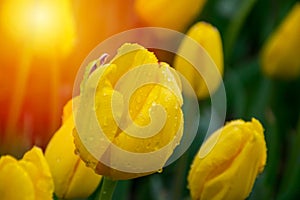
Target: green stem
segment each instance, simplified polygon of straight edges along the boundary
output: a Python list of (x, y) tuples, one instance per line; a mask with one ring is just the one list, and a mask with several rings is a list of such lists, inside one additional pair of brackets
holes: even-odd
[(185, 186), (186, 173), (185, 172), (187, 167), (188, 161), (188, 155), (186, 152), (178, 161), (178, 165), (176, 168), (176, 176), (174, 182), (174, 195), (172, 199), (174, 200), (178, 200), (182, 199), (182, 190)]
[(111, 200), (113, 196), (113, 193), (117, 184), (117, 181), (115, 181), (106, 177), (103, 177), (103, 181), (102, 186), (100, 192), (100, 193), (96, 199), (99, 200)]
[(227, 30), (225, 34), (225, 43), (224, 47), (225, 53), (225, 61), (228, 62), (228, 60), (231, 54), (233, 47), (234, 44), (242, 26), (243, 26), (245, 20), (249, 14), (255, 4), (257, 0), (244, 0), (244, 2), (241, 7), (237, 12), (229, 25)]

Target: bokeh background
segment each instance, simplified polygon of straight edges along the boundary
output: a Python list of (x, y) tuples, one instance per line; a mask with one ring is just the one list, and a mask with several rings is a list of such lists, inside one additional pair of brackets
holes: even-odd
[[(116, 33), (132, 28), (146, 26), (161, 26), (186, 32), (190, 26), (199, 21), (207, 21), (216, 27), (220, 32), (223, 40), (224, 58), (224, 81), (227, 97), (227, 121), (240, 118), (249, 121), (253, 116), (261, 121), (265, 129), (265, 134), (268, 150), (268, 156), (266, 168), (256, 181), (253, 191), (248, 199), (298, 199), (300, 192), (300, 78), (288, 79), (273, 78), (265, 75), (262, 70), (261, 51), (265, 43), (297, 1), (293, 0), (268, 0), (264, 1), (252, 0), (211, 0), (204, 3), (203, 9), (190, 17), (185, 8), (172, 13), (174, 19), (172, 23), (167, 24), (159, 23), (160, 16), (153, 14), (152, 21), (142, 19), (140, 14), (132, 5), (133, 1), (114, 0), (110, 1), (82, 1), (78, 0), (70, 1), (51, 1), (42, 5), (42, 13), (34, 13), (35, 25), (28, 21), (19, 21), (22, 16), (22, 8), (35, 2), (31, 0), (26, 1), (20, 0), (1, 0), (0, 5), (0, 117), (0, 155), (9, 153), (19, 157), (34, 144), (42, 147), (46, 146), (51, 136), (60, 125), (63, 106), (71, 96), (74, 79), (82, 61), (95, 46), (106, 38)], [(186, 177), (191, 163), (203, 140), (210, 118), (210, 99), (199, 101), (201, 118), (197, 136), (188, 151), (177, 161), (164, 169), (162, 173), (126, 181), (119, 181), (113, 198), (122, 200), (131, 199), (189, 199)], [(36, 25), (49, 9), (54, 9), (57, 20), (46, 27)], [(188, 19), (178, 28), (178, 18), (184, 18), (186, 14)], [(168, 3), (160, 7), (161, 12), (168, 10)], [(193, 1), (186, 7), (193, 10)], [(299, 26), (293, 31), (300, 33)]]

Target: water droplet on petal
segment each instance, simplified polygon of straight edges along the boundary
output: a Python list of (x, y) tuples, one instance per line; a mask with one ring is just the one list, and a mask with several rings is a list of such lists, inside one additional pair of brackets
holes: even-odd
[(90, 162), (88, 161), (85, 162), (86, 167), (89, 167), (90, 166)]
[(75, 148), (74, 153), (76, 155), (80, 155), (80, 153), (77, 148), (76, 150)]
[(160, 170), (159, 168), (157, 172), (159, 173), (162, 173), (163, 171), (162, 167)]
[(85, 163), (87, 167), (92, 167), (97, 163), (92, 162), (87, 160)]
[(103, 97), (108, 96), (108, 94), (104, 92), (103, 94), (102, 92), (102, 96), (105, 96)]
[(170, 101), (170, 97), (168, 96), (166, 97), (165, 98), (166, 103), (167, 102)]

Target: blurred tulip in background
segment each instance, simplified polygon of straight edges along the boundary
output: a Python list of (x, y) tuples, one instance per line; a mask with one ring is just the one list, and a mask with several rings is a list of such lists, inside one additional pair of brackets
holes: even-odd
[[(195, 49), (195, 44), (188, 38), (183, 40), (178, 51), (179, 55), (182, 52), (188, 52), (187, 56), (190, 60), (195, 61), (201, 62), (199, 65), (202, 69), (203, 74), (199, 74), (192, 64), (187, 61), (186, 58), (179, 56), (175, 56), (174, 65), (175, 69), (179, 71), (189, 82), (192, 86), (199, 99), (203, 99), (208, 97), (210, 95), (207, 84), (208, 84), (204, 79), (211, 79), (214, 84), (211, 87), (213, 93), (218, 87), (221, 81), (219, 77), (222, 77), (224, 69), (223, 59), (223, 55), (222, 40), (219, 31), (214, 27), (210, 24), (205, 22), (198, 22), (191, 27), (187, 32), (187, 36), (191, 38), (207, 52), (200, 54), (202, 53)], [(201, 54), (208, 54), (211, 59), (213, 60), (214, 64), (206, 63), (204, 61), (206, 56)], [(214, 67), (219, 72), (219, 76), (216, 75), (214, 71), (209, 67)]]
[(295, 79), (300, 76), (300, 61), (299, 57), (300, 47), (300, 3), (296, 3), (294, 6), (283, 20), (280, 25), (270, 37), (267, 41), (262, 50), (261, 57), (262, 69), (265, 74), (270, 77), (282, 79)]

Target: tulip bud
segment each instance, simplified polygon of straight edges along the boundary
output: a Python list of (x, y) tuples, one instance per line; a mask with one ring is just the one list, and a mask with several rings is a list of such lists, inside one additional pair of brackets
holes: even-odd
[[(209, 24), (205, 22), (198, 22), (186, 33), (189, 38), (185, 38), (182, 42), (179, 48), (177, 56), (175, 56), (174, 65), (175, 69), (179, 71), (189, 82), (192, 86), (198, 97), (200, 99), (206, 98), (209, 94), (208, 85), (207, 87), (208, 82), (204, 80), (210, 80), (210, 83), (211, 92), (215, 91), (218, 87), (220, 82), (221, 82), (220, 78), (223, 74), (223, 56), (222, 43), (221, 39), (220, 34), (216, 28)], [(184, 52), (188, 56), (190, 60), (195, 61), (201, 62), (200, 67), (202, 67), (203, 74), (199, 74), (199, 73), (191, 63), (186, 60), (187, 59), (180, 56), (179, 55)], [(201, 59), (201, 52), (195, 50), (193, 40), (205, 49), (206, 51), (204, 59)], [(209, 55), (213, 62), (206, 62), (205, 60)], [(220, 74), (216, 74), (217, 70), (218, 70)], [(211, 68), (218, 68), (216, 70)], [(201, 76), (206, 76), (205, 78)]]
[(18, 161), (13, 157), (9, 155), (0, 157), (0, 193), (1, 199), (6, 200), (20, 199), (33, 200), (51, 200), (53, 194), (54, 186), (50, 171), (46, 161), (40, 148), (34, 146), (30, 151), (26, 152), (22, 159)]
[[(189, 22), (193, 20), (202, 9), (205, 4), (206, 0), (178, 0), (171, 3), (167, 0), (154, 0), (150, 1), (144, 0), (137, 0), (135, 3), (135, 8), (137, 12), (139, 17), (150, 26), (152, 26), (168, 28), (180, 31), (184, 31)], [(155, 21), (153, 16), (158, 16)]]
[(263, 72), (268, 76), (276, 78), (285, 79), (294, 79), (300, 76), (300, 61), (299, 57), (300, 47), (300, 3), (296, 3), (294, 7), (286, 17), (278, 28), (271, 36), (267, 41), (262, 50), (261, 57), (261, 63)]
[[(73, 140), (72, 131), (74, 127), (74, 119), (72, 113), (72, 102), (70, 100), (64, 108), (63, 124), (59, 130), (55, 133), (48, 145), (46, 149), (45, 156), (49, 164), (50, 170), (52, 174), (55, 186), (55, 193), (59, 198), (63, 198), (67, 199), (72, 198), (85, 198), (89, 196), (94, 192), (98, 185), (102, 177), (96, 174), (92, 170), (84, 165), (86, 164), (81, 160), (79, 156), (75, 154), (75, 146)], [(72, 101), (78, 100), (76, 99)]]
[[(173, 152), (174, 148), (178, 145), (182, 135), (183, 129), (183, 116), (181, 108), (183, 102), (181, 94), (180, 81), (175, 71), (165, 63), (158, 63), (157, 59), (154, 54), (141, 46), (136, 44), (124, 44), (118, 51), (118, 53), (109, 64), (99, 66), (89, 76), (83, 80), (81, 87), (80, 101), (76, 118), (76, 129), (74, 130), (75, 144), (79, 152), (82, 159), (99, 174), (107, 176), (113, 179), (128, 179), (141, 176), (159, 171), (164, 165)], [(155, 156), (158, 151), (160, 151), (159, 156)]]
[(256, 176), (263, 171), (266, 161), (266, 146), (264, 138), (263, 129), (262, 125), (255, 118), (250, 122), (245, 122), (241, 120), (236, 120), (229, 123), (227, 125), (213, 133), (201, 147), (196, 157), (195, 157), (188, 176), (188, 183), (192, 198), (193, 199), (244, 199), (248, 197), (254, 184)]

